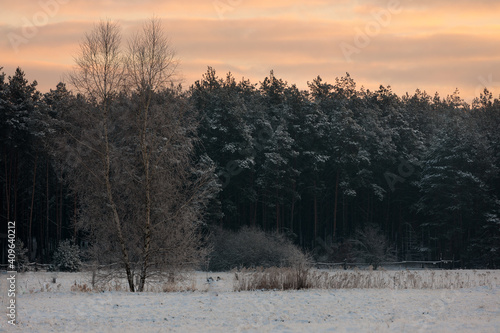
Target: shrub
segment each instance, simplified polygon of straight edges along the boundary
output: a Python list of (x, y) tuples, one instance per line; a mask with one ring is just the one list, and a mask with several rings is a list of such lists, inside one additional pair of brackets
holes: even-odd
[(354, 255), (352, 248), (352, 243), (349, 241), (334, 242), (331, 237), (327, 237), (327, 239), (323, 240), (320, 238), (317, 239), (317, 245), (313, 251), (314, 257), (317, 262), (330, 262), (338, 263), (346, 261), (347, 262), (351, 262), (355, 260)]
[(293, 267), (301, 265), (307, 265), (308, 260), (305, 254), (289, 240), (280, 234), (274, 233), (267, 233), (259, 229), (245, 227), (237, 232), (233, 232), (225, 230), (220, 230), (216, 231), (213, 239), (213, 250), (210, 256), (209, 261), (208, 269), (212, 271), (227, 271), (235, 268), (270, 267)]
[(296, 290), (313, 288), (314, 284), (311, 283), (310, 278), (311, 274), (309, 268), (298, 266), (293, 268), (287, 267), (280, 267), (282, 268), (273, 267), (264, 269), (260, 268), (253, 270), (244, 269), (235, 273), (235, 281), (234, 290), (237, 291), (262, 290)]
[(16, 239), (15, 243), (16, 255), (17, 271), (20, 272), (24, 272), (28, 270), (28, 266), (29, 262), (27, 254), (28, 250), (25, 248), (24, 244), (20, 239)]
[(53, 263), (56, 270), (64, 271), (69, 272), (78, 272), (82, 266), (80, 249), (77, 245), (71, 244), (70, 240), (63, 240), (59, 245), (53, 257)]
[(365, 228), (357, 230), (355, 238), (351, 242), (353, 246), (353, 253), (357, 259), (363, 261), (377, 269), (381, 262), (388, 261), (393, 261), (397, 259), (393, 252), (393, 250), (387, 239), (382, 233), (378, 226), (370, 224), (365, 227)]

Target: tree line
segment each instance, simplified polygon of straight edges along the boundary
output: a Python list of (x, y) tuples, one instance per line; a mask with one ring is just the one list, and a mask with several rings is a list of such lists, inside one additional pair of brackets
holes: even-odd
[(469, 105), (455, 92), (445, 98), (418, 90), (413, 94), (397, 95), (388, 87), (381, 86), (375, 91), (359, 88), (348, 73), (331, 84), (318, 77), (307, 84), (309, 89), (305, 91), (274, 76), (273, 72), (257, 85), (245, 80), (237, 82), (231, 74), (220, 79), (212, 68), (190, 88), (190, 98), (201, 115), (199, 134), (205, 151), (216, 164), (223, 187), (219, 197), (222, 214), (211, 221), (229, 229), (252, 225), (289, 234), (302, 246), (319, 253), (334, 249), (339, 253), (356, 231), (368, 225), (378, 226), (393, 245), (399, 258), (405, 260), (429, 260), (450, 259), (460, 260), (462, 266), (496, 267), (499, 263), (500, 229), (499, 211), (500, 101), (486, 89)]
[(357, 87), (349, 73), (329, 84), (317, 76), (304, 91), (275, 76), (273, 72), (257, 84), (244, 79), (237, 81), (230, 73), (220, 78), (212, 67), (187, 90), (171, 83), (176, 65), (175, 56), (158, 20), (152, 18), (135, 37), (122, 44), (118, 25), (101, 21), (83, 39), (74, 70), (68, 77), (72, 90), (63, 83), (42, 95), (19, 68), (11, 77), (0, 74), (1, 159), (0, 204), (2, 226), (15, 219), (18, 237), (27, 245), (29, 259), (49, 263), (59, 241), (70, 238), (84, 248), (89, 243), (89, 255), (103, 263), (121, 263), (131, 290), (143, 290), (146, 279), (197, 263), (209, 253), (208, 236), (213, 227), (237, 230), (247, 225), (281, 233), (318, 257), (333, 252), (332, 260), (343, 260), (351, 237), (368, 225), (378, 226), (401, 260), (455, 259), (464, 267), (497, 267), (500, 263), (500, 133), (500, 100), (486, 89), (469, 105), (456, 92), (443, 98), (419, 90), (399, 96), (383, 85), (374, 91)]

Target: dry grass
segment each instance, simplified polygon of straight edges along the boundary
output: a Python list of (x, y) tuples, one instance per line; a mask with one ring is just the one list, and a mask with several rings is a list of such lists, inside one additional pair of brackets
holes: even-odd
[[(320, 270), (303, 266), (294, 268), (274, 267), (269, 268), (245, 269), (231, 272), (219, 273), (222, 278), (217, 277), (209, 282), (209, 273), (195, 272), (188, 274), (176, 274), (174, 278), (159, 277), (149, 280), (144, 291), (157, 293), (166, 292), (222, 292), (252, 290), (289, 290), (312, 289), (428, 289), (448, 289), (471, 288), (485, 286), (491, 288), (500, 286), (500, 271), (476, 270), (402, 270)], [(75, 292), (96, 292), (109, 291), (128, 292), (127, 280), (122, 277), (115, 277), (92, 287), (89, 278), (85, 278), (80, 274), (67, 273), (56, 278), (58, 283), (53, 283), (54, 277), (49, 274), (45, 275), (30, 274), (19, 274), (19, 294), (27, 293), (54, 292), (70, 291)]]
[(169, 281), (165, 282), (162, 286), (162, 291), (165, 292), (193, 292), (197, 290), (196, 285), (196, 281), (192, 280), (191, 281), (185, 282), (173, 281)]
[(314, 288), (310, 280), (310, 272), (308, 268), (298, 267), (300, 268), (283, 268), (272, 267), (268, 268), (258, 268), (254, 270), (243, 269), (235, 273), (234, 291), (253, 290), (296, 290)]
[(59, 291), (61, 287), (61, 284), (58, 284), (54, 290), (54, 284), (44, 283), (43, 284), (39, 281), (38, 280), (39, 288), (33, 287), (28, 288), (27, 282), (25, 285), (25, 288), (21, 288), (21, 290), (24, 290), (30, 293), (31, 294), (41, 292), (48, 292)]
[[(62, 291), (81, 292), (89, 293), (90, 292), (129, 292), (128, 283), (126, 279), (122, 277), (113, 277), (105, 281), (100, 281), (93, 286), (89, 279), (81, 279), (77, 278), (64, 287), (61, 283), (57, 284), (53, 282), (58, 280), (53, 277), (49, 278), (51, 282), (47, 282), (42, 279), (32, 277), (19, 284), (21, 293), (29, 293), (31, 294), (43, 292), (58, 292)], [(196, 282), (195, 275), (185, 275), (177, 274), (175, 278), (163, 279), (151, 279), (146, 285), (145, 292), (191, 292), (196, 291), (207, 292), (206, 286), (198, 287)]]
[[(186, 274), (180, 273), (176, 273), (175, 275), (159, 276), (153, 278), (149, 278), (146, 282), (144, 290), (146, 292), (182, 292), (205, 291), (197, 288), (195, 277), (187, 273)], [(103, 279), (96, 283), (93, 289), (97, 291), (121, 291), (125, 292), (129, 290), (128, 283), (125, 277), (121, 276), (115, 276), (105, 280)]]
[(76, 281), (72, 287), (71, 285), (71, 291), (74, 292), (89, 292), (93, 291), (91, 287), (90, 287), (86, 284), (77, 284)]
[(469, 288), (483, 286), (493, 287), (500, 284), (499, 279), (488, 271), (358, 271), (324, 271), (301, 268), (267, 268), (269, 269), (242, 270), (235, 273), (234, 291), (252, 290), (327, 289), (367, 289), (371, 288), (378, 289), (450, 289)]
[(484, 272), (478, 271), (470, 271), (466, 272), (462, 271), (340, 271), (332, 273), (324, 272), (316, 272), (314, 280), (318, 282), (318, 287), (332, 289), (347, 288), (367, 288), (414, 289), (448, 289), (469, 288), (481, 286), (485, 286), (492, 287), (498, 284), (500, 281), (488, 271)]

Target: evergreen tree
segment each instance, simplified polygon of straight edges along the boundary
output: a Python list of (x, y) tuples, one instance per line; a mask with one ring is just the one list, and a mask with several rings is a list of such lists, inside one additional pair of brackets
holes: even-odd
[(464, 252), (465, 246), (491, 217), (497, 210), (498, 203), (489, 185), (490, 180), (498, 174), (498, 168), (492, 159), (491, 148), (487, 140), (478, 130), (471, 117), (458, 111), (455, 117), (450, 119), (446, 127), (438, 131), (425, 155), (423, 165), (421, 178), (418, 183), (421, 197), (416, 206), (419, 213), (426, 217), (421, 226), (431, 235), (430, 240), (434, 242), (433, 246), (439, 255), (454, 256), (458, 259)]

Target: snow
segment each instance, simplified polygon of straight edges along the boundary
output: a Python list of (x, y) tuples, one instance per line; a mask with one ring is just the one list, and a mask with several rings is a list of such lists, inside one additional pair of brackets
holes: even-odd
[[(187, 278), (186, 286), (196, 286), (197, 291), (132, 293), (114, 290), (125, 289), (125, 284), (115, 284), (108, 287), (114, 291), (96, 292), (72, 291), (72, 286), (90, 282), (88, 274), (80, 273), (50, 273), (42, 272), (18, 274), (18, 325), (13, 327), (4, 320), (0, 321), (0, 332), (213, 332), (500, 332), (500, 271), (449, 271), (462, 273), (469, 286), (474, 285), (470, 278), (475, 279), (475, 286), (461, 289), (397, 289), (393, 288), (371, 289), (319, 289), (299, 291), (255, 291), (233, 292), (233, 273), (196, 273)], [(423, 271), (411, 271), (422, 279), (434, 273), (445, 274), (446, 271)], [(375, 272), (363, 271), (362, 274), (390, 276), (401, 272)], [(213, 277), (214, 281), (206, 282), (209, 276)], [(55, 276), (57, 283), (52, 283)]]

